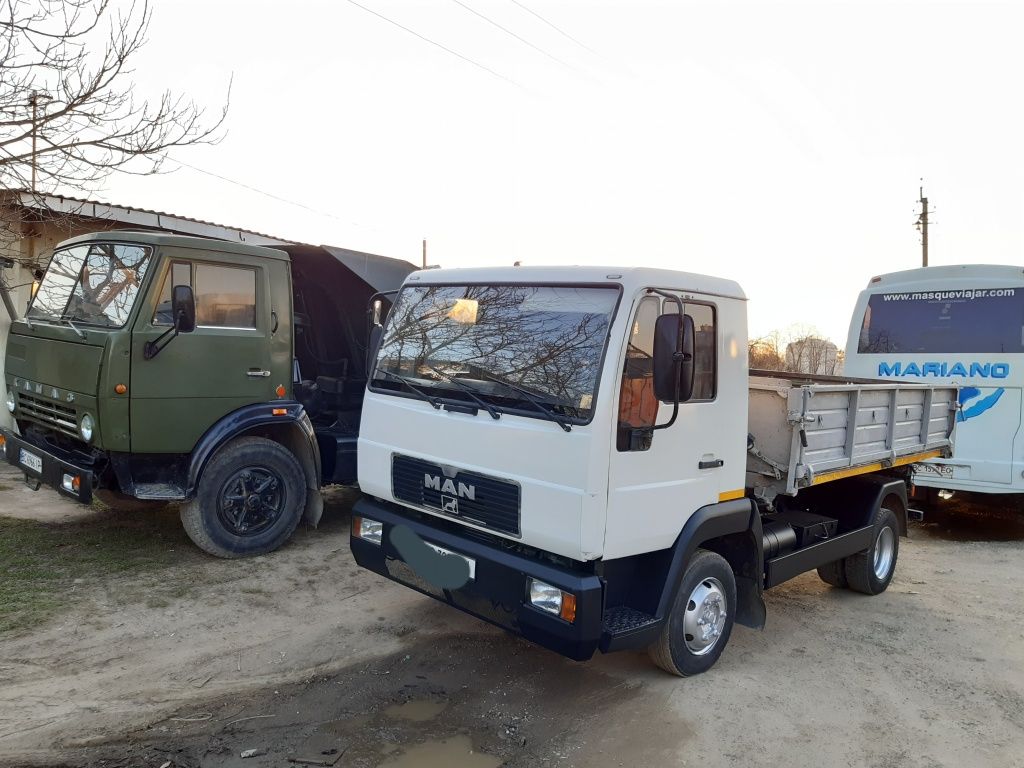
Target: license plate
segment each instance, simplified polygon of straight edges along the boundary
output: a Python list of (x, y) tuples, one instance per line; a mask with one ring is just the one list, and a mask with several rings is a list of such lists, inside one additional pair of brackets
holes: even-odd
[(922, 476), (927, 475), (933, 475), (944, 478), (953, 478), (954, 467), (952, 465), (938, 464), (919, 464), (914, 466), (914, 473)]
[(42, 458), (24, 449), (20, 449), (19, 460), (21, 465), (34, 471), (41, 473), (42, 471)]
[(447, 556), (453, 556), (463, 560), (469, 565), (469, 576), (470, 580), (475, 579), (475, 560), (466, 556), (460, 554), (446, 549), (428, 542), (424, 542), (426, 545), (439, 554)]

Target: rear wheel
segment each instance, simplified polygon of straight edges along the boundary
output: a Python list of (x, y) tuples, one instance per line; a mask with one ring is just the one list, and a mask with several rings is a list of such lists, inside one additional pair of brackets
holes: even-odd
[(698, 549), (693, 556), (680, 584), (674, 605), (665, 621), (658, 639), (648, 649), (654, 663), (669, 673), (681, 676), (695, 675), (710, 669), (715, 663), (727, 644), (734, 621), (736, 601), (735, 577), (729, 563), (717, 553)]
[(233, 558), (266, 553), (277, 549), (290, 537), (300, 520), (305, 500), (305, 485), (302, 467), (293, 454), (279, 444), (263, 438), (249, 437), (232, 441), (218, 451), (203, 472), (194, 498), (181, 507), (181, 519), (187, 534), (198, 547), (218, 557)]
[(897, 518), (893, 511), (882, 506), (876, 511), (873, 522), (873, 543), (869, 548), (845, 559), (843, 566), (850, 589), (869, 595), (875, 595), (885, 591), (893, 577), (898, 557), (899, 541), (899, 530)]

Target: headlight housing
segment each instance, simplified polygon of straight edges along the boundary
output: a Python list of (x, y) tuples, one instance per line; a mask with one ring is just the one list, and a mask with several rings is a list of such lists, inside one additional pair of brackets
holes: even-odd
[(8, 410), (13, 414), (16, 409), (16, 400), (15, 395), (13, 391), (8, 391), (6, 395), (6, 405)]
[(91, 442), (94, 431), (94, 423), (92, 418), (89, 414), (85, 414), (81, 419), (79, 429), (82, 438), (87, 442)]
[(539, 580), (530, 578), (528, 585), (530, 604), (536, 608), (559, 617), (570, 623), (574, 622), (576, 615), (576, 596)]
[(381, 522), (358, 516), (352, 518), (353, 533), (356, 537), (378, 546), (382, 544), (383, 526)]

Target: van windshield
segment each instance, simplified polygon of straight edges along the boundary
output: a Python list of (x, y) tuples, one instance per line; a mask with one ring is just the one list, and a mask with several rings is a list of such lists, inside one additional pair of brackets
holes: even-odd
[(858, 353), (1024, 353), (1024, 287), (1012, 288), (960, 289), (902, 293), (884, 293), (870, 296), (863, 320), (858, 345)]
[(120, 328), (127, 320), (150, 262), (151, 249), (140, 245), (105, 243), (90, 243), (55, 251), (26, 315), (31, 318), (75, 321), (85, 324)]
[(427, 285), (404, 287), (389, 315), (371, 382), (376, 389), (409, 392), (409, 383), (430, 396), (475, 401), (471, 395), (501, 409), (514, 409), (526, 415), (538, 416), (538, 406), (568, 419), (590, 420), (600, 367), (619, 294), (618, 286), (594, 287), (505, 285)]

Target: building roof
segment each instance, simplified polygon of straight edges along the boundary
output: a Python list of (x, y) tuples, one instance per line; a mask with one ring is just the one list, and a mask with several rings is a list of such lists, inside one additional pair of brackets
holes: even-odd
[(124, 206), (68, 196), (35, 193), (25, 190), (9, 190), (3, 195), (13, 204), (32, 211), (105, 220), (130, 228), (158, 229), (182, 234), (255, 245), (270, 246), (302, 243), (257, 232), (218, 224), (207, 221), (149, 209)]

